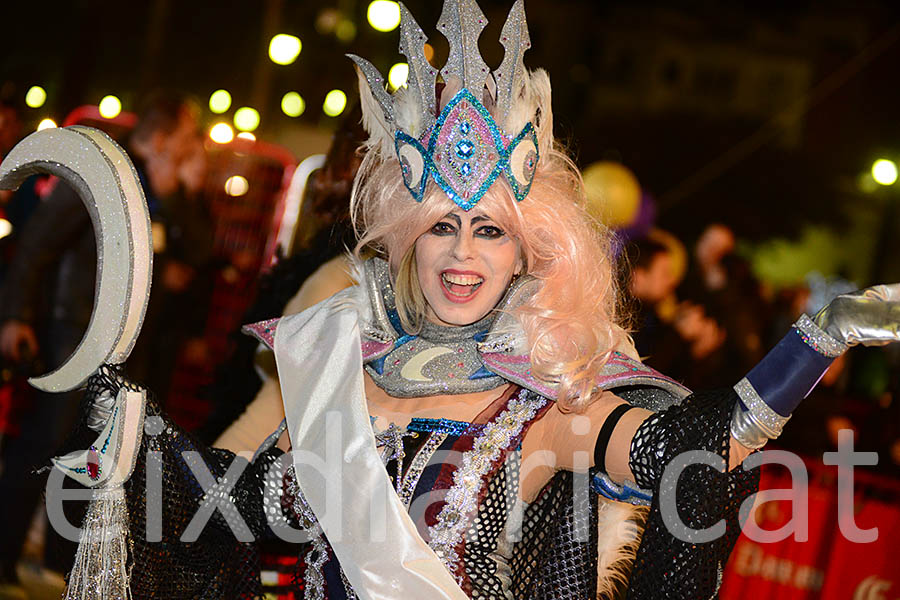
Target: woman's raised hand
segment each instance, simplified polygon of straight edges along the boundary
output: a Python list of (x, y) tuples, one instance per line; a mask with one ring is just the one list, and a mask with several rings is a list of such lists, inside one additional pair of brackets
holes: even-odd
[(900, 341), (900, 283), (888, 285), (878, 285), (854, 292), (837, 296), (816, 315), (814, 320), (818, 326), (836, 340), (850, 346), (860, 344), (868, 346), (884, 345), (891, 342)]

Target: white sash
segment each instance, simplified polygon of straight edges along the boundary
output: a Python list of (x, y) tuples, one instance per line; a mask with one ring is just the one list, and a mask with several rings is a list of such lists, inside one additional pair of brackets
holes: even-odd
[(402, 598), (449, 600), (463, 600), (467, 597), (438, 557), (423, 539), (394, 491), (377, 450), (364, 394), (363, 369), (357, 311), (351, 299), (356, 290), (351, 288), (297, 315), (281, 319), (276, 330), (274, 347), (298, 484), (319, 522), (353, 589), (361, 599), (384, 600)]

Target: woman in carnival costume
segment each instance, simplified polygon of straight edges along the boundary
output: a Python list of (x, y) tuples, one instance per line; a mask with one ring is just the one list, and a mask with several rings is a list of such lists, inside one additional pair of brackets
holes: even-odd
[[(361, 236), (355, 255), (374, 251), (377, 257), (358, 262), (356, 285), (295, 316), (249, 326), (247, 330), (275, 349), (286, 418), (250, 460), (199, 445), (148, 404), (146, 433), (126, 488), (130, 530), (130, 591), (133, 597), (236, 598), (261, 594), (256, 540), (272, 535), (300, 542), (293, 591), (303, 598), (714, 598), (739, 528), (739, 508), (756, 490), (757, 473), (739, 466), (746, 456), (779, 434), (790, 414), (836, 356), (855, 343), (884, 343), (898, 339), (897, 289), (883, 286), (837, 299), (813, 319), (804, 316), (759, 365), (731, 390), (695, 394), (641, 364), (620, 321), (607, 235), (583, 213), (580, 173), (553, 139), (549, 77), (524, 68), (523, 55), (530, 45), (522, 1), (515, 2), (500, 37), (506, 53), (498, 69), (490, 72), (478, 52), (478, 38), (487, 21), (473, 0), (446, 0), (437, 28), (450, 42), (449, 60), (440, 73), (424, 59), (425, 35), (402, 5), (401, 46), (410, 66), (408, 86), (389, 95), (376, 68), (357, 56), (364, 124), (370, 135), (352, 206)], [(122, 378), (95, 379), (88, 424), (101, 429)], [(70, 597), (102, 597), (96, 584), (106, 569), (82, 559), (70, 582)], [(201, 513), (210, 522), (185, 543)], [(666, 472), (685, 456), (694, 465)], [(101, 556), (100, 541), (81, 556)]]

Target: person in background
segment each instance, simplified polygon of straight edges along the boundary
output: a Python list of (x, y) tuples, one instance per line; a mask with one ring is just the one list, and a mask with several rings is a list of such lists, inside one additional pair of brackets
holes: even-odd
[[(16, 363), (37, 361), (47, 371), (57, 368), (75, 351), (92, 316), (97, 259), (94, 232), (89, 214), (73, 189), (58, 180), (23, 228), (6, 280), (0, 292), (0, 352), (6, 360)], [(19, 435), (6, 439), (2, 452), (3, 470), (0, 479), (0, 584), (15, 594), (17, 584), (16, 568), (45, 480), (31, 471), (46, 464), (76, 423), (77, 393), (37, 393), (19, 399)], [(151, 210), (158, 214), (172, 204), (180, 189), (193, 187), (203, 171), (196, 158), (197, 122), (190, 103), (183, 96), (161, 93), (150, 96), (126, 145), (137, 167)], [(63, 573), (70, 569), (75, 547), (48, 527), (43, 559), (47, 568)], [(162, 272), (165, 287), (167, 278), (167, 272)]]
[(701, 307), (703, 311), (724, 333), (724, 338), (708, 363), (711, 368), (703, 368), (702, 364), (694, 364), (695, 380), (701, 380), (713, 385), (726, 385), (758, 363), (764, 355), (771, 311), (762, 297), (759, 283), (752, 271), (749, 263), (736, 252), (736, 240), (733, 231), (726, 225), (715, 223), (705, 228), (695, 246), (695, 260), (684, 283), (679, 290), (680, 297), (692, 306)]
[(631, 267), (630, 276), (626, 286), (635, 302), (632, 337), (639, 355), (645, 358), (647, 364), (680, 380), (694, 383), (696, 372), (701, 371), (705, 374), (709, 366), (715, 363), (715, 354), (724, 341), (724, 331), (705, 312), (703, 306), (690, 302), (678, 302), (675, 293), (679, 280), (674, 267), (672, 250), (666, 245), (652, 239), (644, 239), (626, 246), (626, 259)]
[[(300, 312), (355, 283), (351, 277), (347, 253), (355, 241), (349, 210), (352, 185), (362, 159), (360, 148), (367, 136), (360, 123), (362, 115), (357, 104), (344, 118), (334, 136), (323, 167), (310, 176), (302, 203), (292, 255), (280, 261), (269, 275), (261, 281), (256, 300), (242, 321), (247, 323)], [(257, 343), (246, 335), (236, 334), (236, 352), (219, 370), (210, 395), (216, 407), (207, 422), (198, 433), (202, 439), (233, 451), (254, 450), (269, 432), (258, 424), (283, 419), (283, 406), (271, 352), (258, 352)]]

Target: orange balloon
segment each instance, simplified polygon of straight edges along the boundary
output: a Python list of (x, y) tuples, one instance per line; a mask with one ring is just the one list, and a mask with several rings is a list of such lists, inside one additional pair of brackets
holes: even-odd
[(590, 165), (583, 172), (587, 203), (586, 209), (596, 219), (612, 228), (620, 228), (630, 225), (637, 217), (640, 209), (641, 189), (638, 180), (632, 172), (620, 163), (608, 161), (600, 161)]

